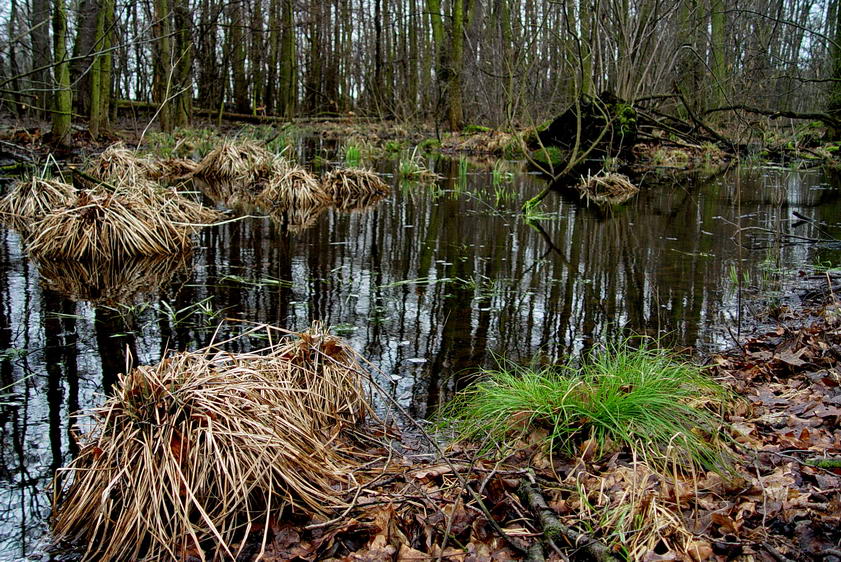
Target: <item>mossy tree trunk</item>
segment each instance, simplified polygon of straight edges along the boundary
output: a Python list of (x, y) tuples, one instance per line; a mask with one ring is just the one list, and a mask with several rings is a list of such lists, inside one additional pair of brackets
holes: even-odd
[(72, 93), (70, 87), (69, 65), (66, 46), (67, 24), (66, 11), (64, 0), (54, 0), (53, 7), (53, 52), (55, 80), (53, 97), (52, 136), (55, 143), (61, 145), (71, 145)]
[(448, 75), (448, 90), (447, 94), (448, 104), (448, 120), (450, 129), (454, 131), (460, 130), (463, 126), (463, 114), (462, 81), (464, 65), (464, 0), (452, 0), (452, 18), (451, 41)]
[[(831, 77), (833, 81), (830, 91), (828, 105), (827, 109), (829, 114), (837, 119), (841, 120), (841, 7), (837, 1), (834, 4), (835, 27), (834, 32), (834, 42), (829, 49), (831, 60)], [(841, 128), (835, 127), (830, 127), (827, 132), (828, 138), (832, 140), (841, 140)]]
[(282, 30), (280, 60), (280, 88), (279, 102), (282, 117), (294, 117), (297, 100), (297, 77), (296, 54), (296, 44), (293, 0), (282, 0)]
[(107, 130), (110, 125), (109, 116), (111, 96), (111, 77), (112, 57), (110, 51), (114, 12), (114, 5), (113, 0), (101, 0), (96, 18), (93, 47), (93, 57), (90, 70), (90, 78), (87, 83), (88, 91), (89, 132), (93, 138), (97, 138), (103, 130)]

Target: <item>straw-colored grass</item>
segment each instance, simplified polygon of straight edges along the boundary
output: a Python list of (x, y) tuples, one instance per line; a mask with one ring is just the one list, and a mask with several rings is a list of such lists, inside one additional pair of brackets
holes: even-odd
[[(53, 211), (33, 224), (28, 242), (28, 248), (31, 255), (45, 259), (106, 260), (121, 256), (150, 256), (183, 252), (190, 248), (190, 228), (173, 224), (161, 207), (150, 205), (113, 194), (84, 191), (79, 194), (74, 202), (64, 208)], [(166, 207), (166, 211), (175, 211), (177, 204)]]
[(9, 193), (0, 200), (0, 217), (11, 226), (25, 230), (32, 220), (40, 218), (51, 212), (55, 209), (66, 205), (74, 199), (76, 190), (73, 186), (54, 179), (46, 179), (38, 177), (31, 177), (17, 182)]
[(139, 179), (129, 185), (117, 185), (113, 194), (138, 207), (147, 207), (175, 225), (196, 228), (216, 222), (222, 217), (221, 213), (183, 196), (174, 188), (166, 188), (147, 180)]
[(42, 285), (74, 301), (87, 301), (97, 305), (115, 306), (136, 304), (143, 296), (157, 291), (172, 280), (178, 272), (186, 272), (189, 253), (156, 257), (140, 257), (90, 262), (42, 260), (37, 264)]
[(348, 168), (334, 170), (326, 174), (322, 179), (322, 186), (337, 208), (341, 210), (352, 210), (364, 208), (373, 204), (390, 193), (390, 187), (374, 172), (366, 169)]
[(191, 160), (174, 158), (168, 159), (158, 159), (147, 156), (138, 156), (137, 152), (125, 147), (121, 142), (109, 147), (90, 162), (85, 173), (111, 183), (132, 183), (141, 179), (168, 182), (186, 179), (194, 173), (198, 165)]
[(147, 169), (146, 178), (153, 180), (167, 182), (172, 182), (187, 179), (195, 172), (198, 164), (192, 160), (179, 158), (169, 159), (154, 161), (152, 166)]
[(256, 199), (257, 203), (270, 213), (328, 205), (331, 203), (331, 199), (322, 186), (310, 173), (301, 167), (295, 166), (279, 171), (270, 177), (266, 186)]
[(229, 180), (249, 182), (265, 180), (287, 166), (285, 159), (270, 152), (258, 144), (245, 141), (226, 141), (207, 155), (197, 166), (194, 171), (194, 175), (210, 180)]
[(581, 198), (585, 198), (599, 205), (618, 205), (627, 201), (633, 197), (639, 192), (639, 188), (631, 182), (627, 176), (616, 173), (605, 173), (585, 178), (576, 186), (579, 191)]
[(150, 170), (155, 166), (152, 160), (137, 155), (136, 151), (129, 149), (120, 142), (110, 146), (90, 162), (85, 171), (92, 176), (111, 182), (130, 183), (140, 178), (147, 178)]
[(270, 531), (269, 518), (277, 517), (288, 505), (313, 515), (344, 506), (341, 496), (352, 470), (370, 457), (350, 435), (356, 424), (371, 412), (356, 354), (343, 343), (316, 327), (290, 341), (283, 339), (280, 330), (265, 327), (271, 345), (260, 352), (235, 354), (212, 347), (193, 353), (179, 353), (152, 367), (140, 367), (120, 379), (113, 396), (91, 414), (95, 426), (85, 439), (79, 456), (57, 475), (52, 528), (57, 539), (87, 544), (87, 560), (181, 559), (188, 552), (201, 552), (213, 543), (218, 559), (234, 559), (245, 535), (257, 527), (263, 529), (263, 546)]

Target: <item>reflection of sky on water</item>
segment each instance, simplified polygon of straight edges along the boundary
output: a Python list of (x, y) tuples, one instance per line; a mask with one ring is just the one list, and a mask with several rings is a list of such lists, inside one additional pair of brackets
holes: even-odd
[[(505, 186), (494, 188), (489, 171), (471, 170), (465, 186), (458, 183), (458, 161), (437, 170), (446, 177), (435, 188), (398, 185), (391, 196), (367, 212), (326, 212), (312, 228), (294, 237), (282, 236), (270, 220), (249, 220), (202, 231), (191, 263), (192, 273), (176, 273), (162, 288), (149, 281), (148, 294), (132, 300), (130, 306), (78, 303), (41, 287), (37, 270), (23, 255), (18, 234), (0, 230), (0, 351), (6, 358), (0, 364), (3, 385), (30, 375), (14, 388), (10, 406), (0, 407), (2, 450), (0, 468), (0, 560), (18, 560), (24, 552), (39, 552), (49, 506), (48, 487), (52, 469), (72, 454), (68, 413), (99, 403), (99, 395), (124, 368), (127, 350), (142, 363), (156, 362), (167, 349), (194, 349), (209, 342), (219, 318), (228, 317), (301, 329), (314, 319), (324, 320), (381, 370), (381, 381), (414, 415), (424, 416), (466, 381), (465, 368), (492, 363), (494, 354), (525, 360), (538, 352), (550, 359), (562, 358), (613, 335), (639, 333), (664, 336), (670, 344), (709, 348), (727, 345), (736, 318), (738, 293), (731, 272), (766, 295), (777, 289), (775, 270), (796, 268), (810, 259), (812, 248), (803, 245), (781, 246), (779, 238), (759, 231), (742, 231), (743, 249), (733, 242), (738, 226), (760, 226), (774, 232), (788, 232), (793, 210), (809, 218), (838, 222), (837, 191), (828, 189), (819, 175), (754, 170), (700, 187), (644, 188), (638, 197), (610, 214), (582, 206), (572, 199), (551, 195), (542, 205), (543, 218), (531, 226), (518, 213), (519, 204), (543, 187), (540, 181), (523, 173)], [(812, 224), (795, 227), (799, 236), (817, 236)]]

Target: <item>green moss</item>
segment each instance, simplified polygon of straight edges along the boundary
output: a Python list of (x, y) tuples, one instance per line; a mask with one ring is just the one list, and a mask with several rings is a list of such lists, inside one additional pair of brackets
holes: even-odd
[(567, 154), (559, 148), (554, 146), (548, 146), (532, 151), (529, 158), (538, 164), (556, 166), (564, 164), (567, 159)]
[(468, 125), (464, 127), (462, 132), (465, 134), (470, 135), (478, 133), (487, 132), (491, 131), (491, 128), (483, 126), (477, 125)]
[(429, 152), (436, 149), (440, 148), (441, 144), (439, 140), (435, 138), (428, 138), (423, 141), (417, 145), (417, 149), (422, 152)]
[(403, 148), (403, 144), (399, 141), (394, 140), (390, 140), (385, 143), (384, 147), (384, 151), (389, 154), (397, 153), (401, 152)]

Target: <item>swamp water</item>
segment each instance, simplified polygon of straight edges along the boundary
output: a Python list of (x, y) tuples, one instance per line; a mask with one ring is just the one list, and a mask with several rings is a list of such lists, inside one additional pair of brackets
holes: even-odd
[[(758, 169), (736, 171), (706, 183), (679, 182), (645, 189), (626, 205), (608, 212), (583, 205), (577, 196), (549, 195), (528, 222), (519, 211), (520, 204), (545, 186), (541, 179), (519, 171), (509, 176), (443, 159), (435, 164), (442, 180), (428, 187), (384, 176), (394, 187), (392, 194), (366, 211), (345, 213), (330, 209), (310, 228), (296, 235), (284, 233), (268, 219), (253, 218), (204, 229), (191, 256), (155, 261), (134, 261), (103, 269), (36, 264), (27, 259), (17, 232), (0, 229), (0, 438), (0, 560), (44, 559), (51, 473), (75, 454), (73, 412), (98, 405), (132, 355), (138, 364), (156, 363), (167, 350), (194, 349), (248, 328), (241, 321), (269, 323), (294, 330), (306, 328), (312, 320), (322, 320), (378, 368), (377, 378), (413, 416), (423, 418), (469, 381), (470, 368), (492, 364), (498, 355), (517, 360), (562, 358), (612, 337), (634, 334), (656, 335), (666, 344), (707, 350), (726, 347), (754, 321), (746, 312), (782, 299), (797, 270), (820, 260), (838, 262), (837, 250), (798, 239), (837, 237), (841, 227), (841, 190), (817, 172)], [(380, 172), (396, 171), (397, 162), (383, 162)]]

